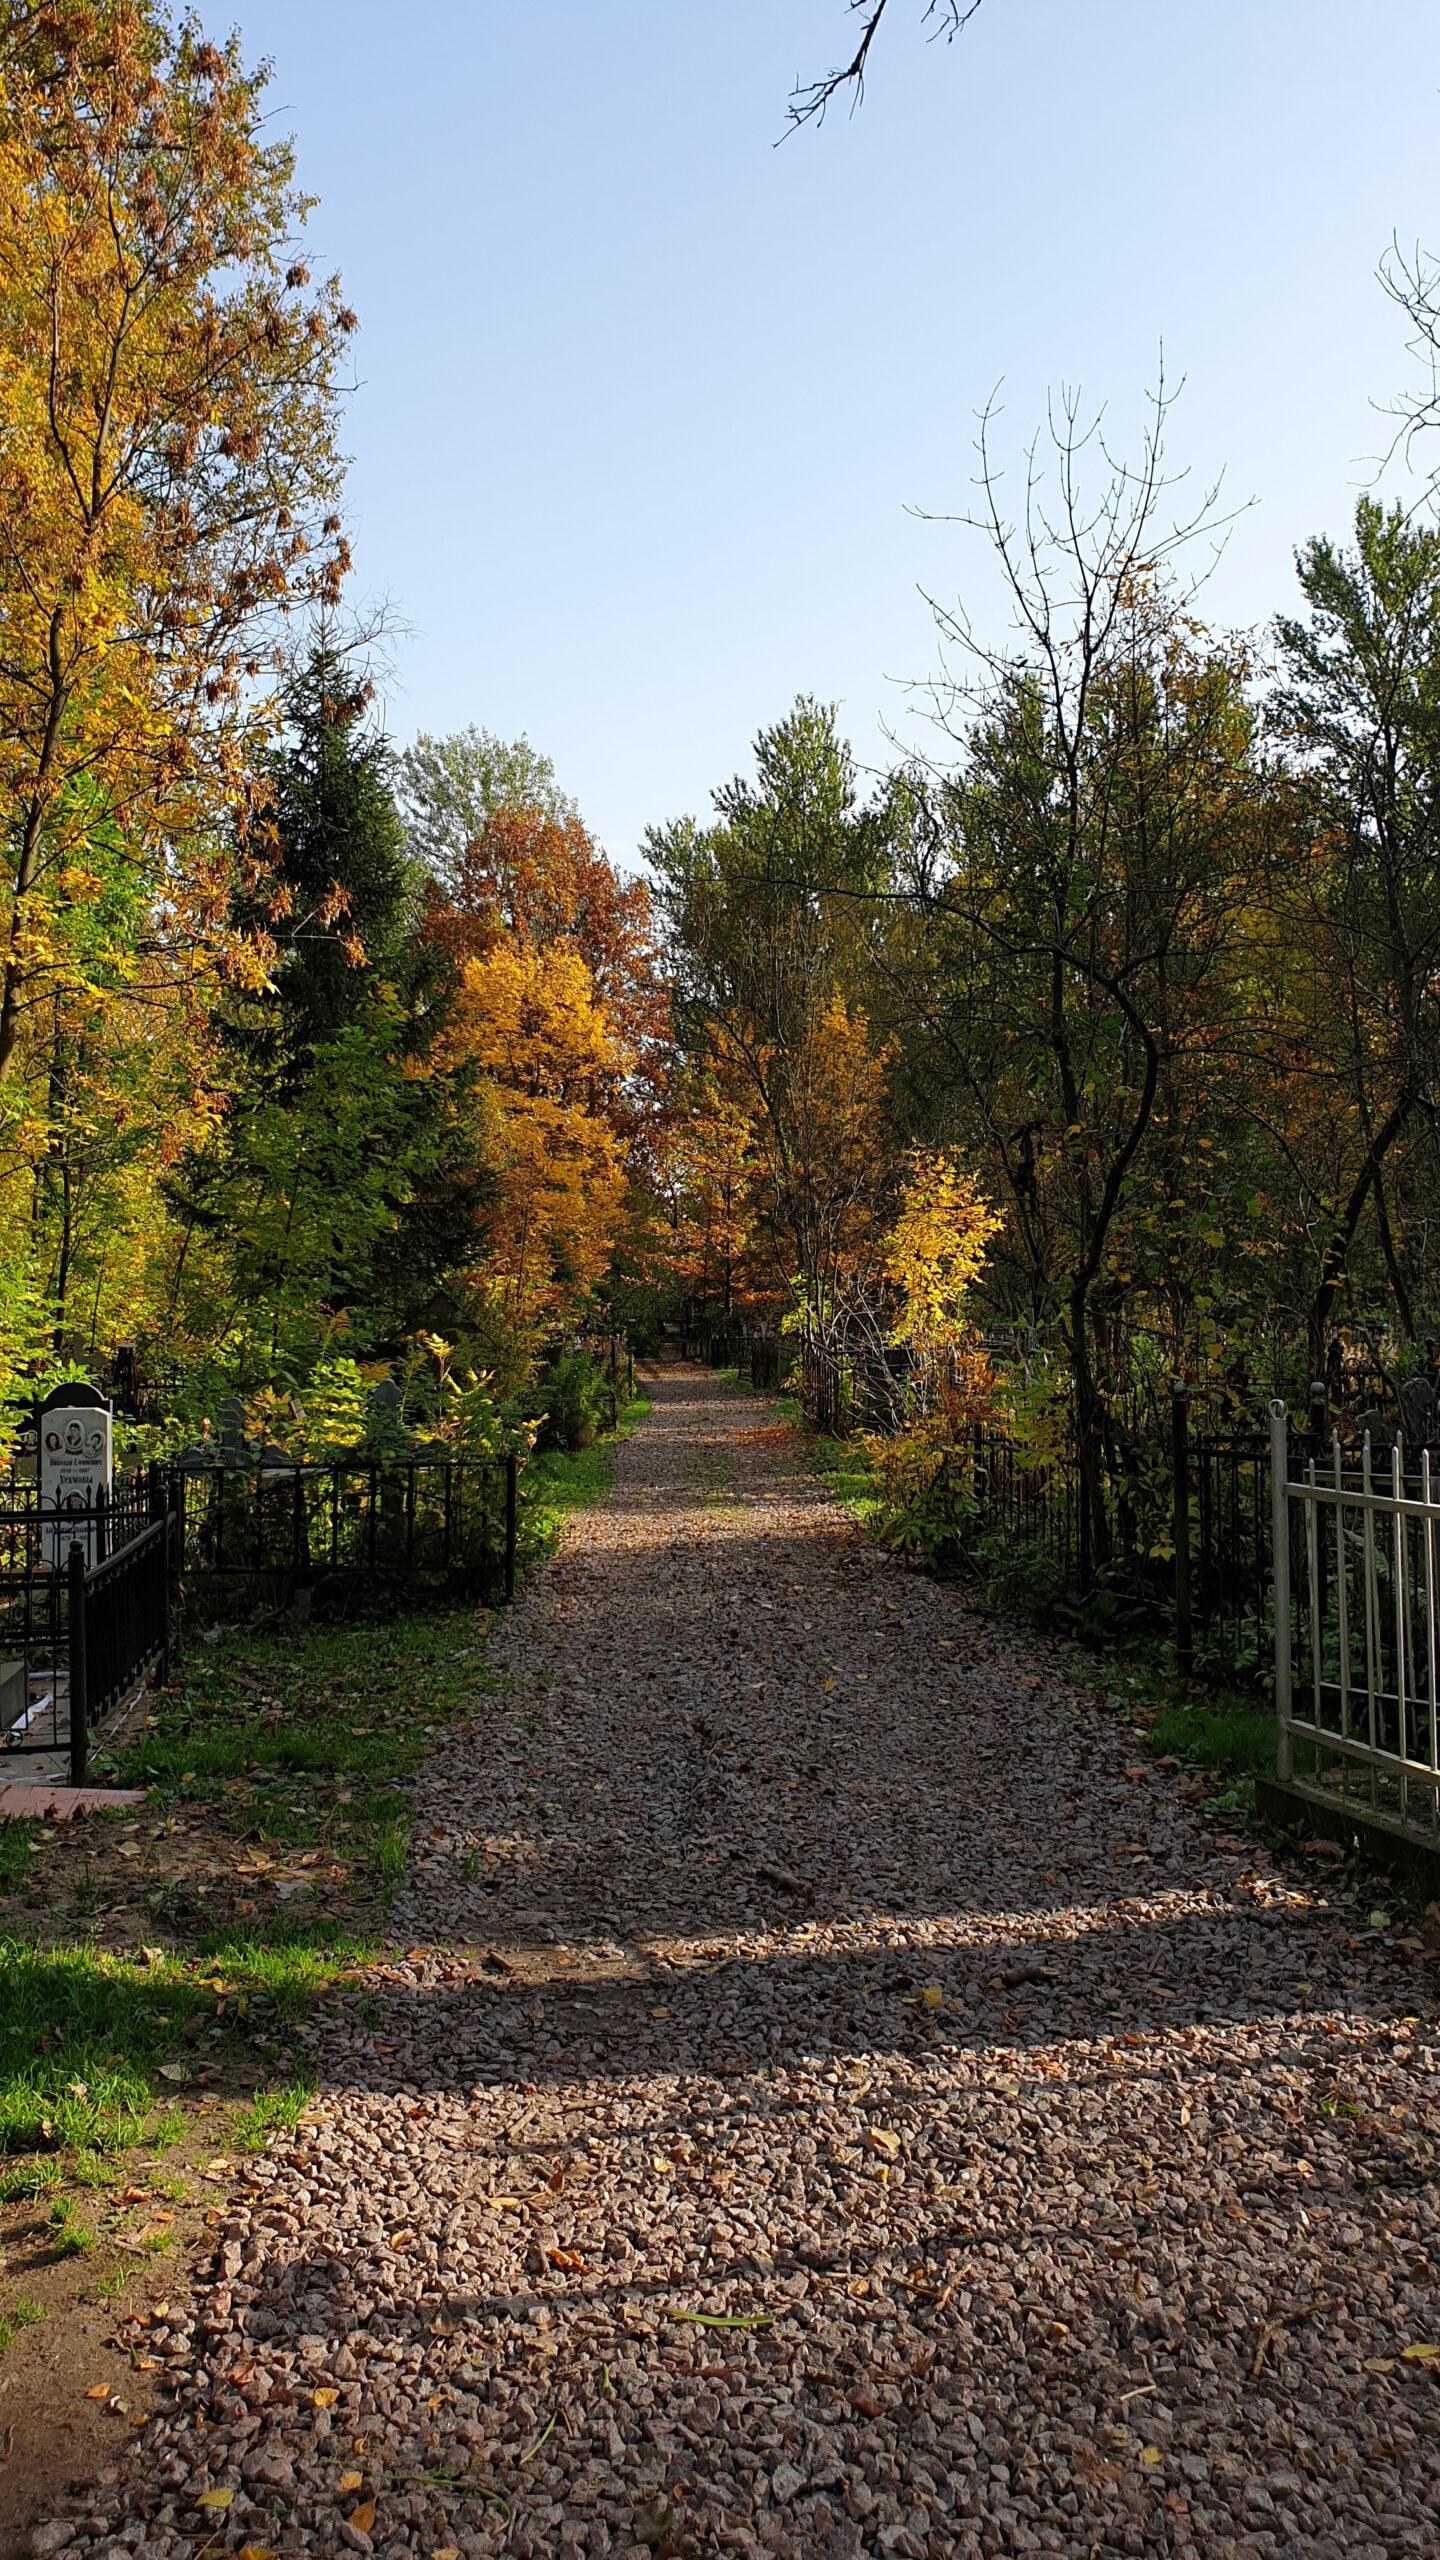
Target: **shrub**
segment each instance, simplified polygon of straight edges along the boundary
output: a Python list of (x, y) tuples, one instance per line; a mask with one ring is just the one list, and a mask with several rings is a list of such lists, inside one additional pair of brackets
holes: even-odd
[(954, 1570), (961, 1561), (967, 1531), (978, 1513), (969, 1459), (952, 1445), (943, 1427), (922, 1423), (892, 1436), (865, 1435), (865, 1445), (872, 1461), (875, 1493), (874, 1521), (884, 1541), (897, 1552), (937, 1570)]
[(588, 1353), (576, 1349), (557, 1358), (543, 1376), (538, 1387), (539, 1434), (538, 1447), (580, 1449), (592, 1442), (609, 1408), (609, 1381)]

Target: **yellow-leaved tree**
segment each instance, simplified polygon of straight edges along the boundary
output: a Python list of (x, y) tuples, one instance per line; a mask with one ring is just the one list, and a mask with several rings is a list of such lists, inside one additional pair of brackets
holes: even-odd
[(79, 1347), (67, 1309), (80, 1233), (75, 1200), (137, 1234), (147, 1215), (142, 1183), (112, 1143), (112, 1130), (172, 1124), (177, 1057), (193, 1060), (217, 970), (263, 976), (264, 945), (234, 925), (236, 845), (244, 842), (290, 613), (334, 602), (347, 564), (335, 426), (342, 349), (354, 324), (334, 280), (314, 284), (295, 240), (305, 216), (289, 145), (268, 131), (262, 76), (155, 0), (0, 0), (0, 1265), (47, 1310), (56, 1346)]
[(963, 1346), (972, 1330), (968, 1301), (984, 1266), (989, 1241), (1004, 1223), (984, 1197), (975, 1176), (954, 1149), (915, 1152), (885, 1251), (886, 1274), (899, 1299), (891, 1339), (910, 1342), (924, 1362)]

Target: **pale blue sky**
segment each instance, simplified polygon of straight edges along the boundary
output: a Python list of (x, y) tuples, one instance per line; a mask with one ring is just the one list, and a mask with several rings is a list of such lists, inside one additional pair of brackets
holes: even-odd
[(922, 41), (920, 0), (894, 0), (863, 108), (774, 146), (792, 78), (837, 60), (848, 30), (842, 0), (408, 0), (234, 0), (248, 53), (273, 56), (276, 120), (296, 134), (317, 260), (339, 266), (363, 324), (349, 425), (358, 597), (386, 595), (408, 628), (396, 638), (388, 714), (396, 738), (477, 722), (544, 747), (602, 841), (623, 857), (650, 821), (698, 809), (799, 689), (837, 699), (862, 759), (885, 760), (884, 726), (914, 724), (901, 679), (925, 677), (936, 657), (922, 586), (993, 609), (977, 540), (907, 513), (968, 503), (974, 411), (1003, 376), (1007, 433), (1018, 443), (1061, 380), (1108, 404), (1116, 433), (1139, 424), (1159, 345), (1188, 385), (1172, 426), (1172, 456), (1258, 504), (1237, 528), (1208, 598), (1211, 615), (1252, 624), (1290, 600), (1294, 544), (1314, 529), (1342, 529), (1387, 429), (1374, 412), (1407, 378), (1403, 329), (1372, 278), (1392, 232), (1440, 250), (1440, 12), (1430, 0), (989, 0), (953, 49)]

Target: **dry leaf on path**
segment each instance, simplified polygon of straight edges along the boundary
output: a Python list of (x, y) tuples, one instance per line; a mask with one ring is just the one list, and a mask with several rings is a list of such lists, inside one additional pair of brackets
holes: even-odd
[(342, 2494), (350, 2494), (360, 2489), (363, 2485), (363, 2473), (357, 2469), (347, 2469), (340, 2474), (339, 2489)]
[(323, 2386), (315, 2389), (312, 2395), (313, 2405), (320, 2409), (328, 2409), (334, 2407), (338, 2402), (340, 2395), (338, 2388), (334, 2386)]
[(373, 2531), (376, 2515), (376, 2500), (372, 2497), (357, 2505), (350, 2513), (346, 2520), (351, 2527), (360, 2532), (367, 2534)]
[(748, 2329), (773, 2324), (774, 2314), (731, 2315), (714, 2314), (667, 2305), (668, 2315), (673, 2319), (719, 2329)]
[(213, 2512), (224, 2512), (232, 2505), (235, 2494), (234, 2489), (216, 2488), (207, 2491), (199, 2496), (196, 2502), (201, 2509)]

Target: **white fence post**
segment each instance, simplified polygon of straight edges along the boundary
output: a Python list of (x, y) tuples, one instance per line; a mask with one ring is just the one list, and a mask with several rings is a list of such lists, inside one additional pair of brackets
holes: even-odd
[(1275, 1657), (1276, 1760), (1277, 1778), (1286, 1783), (1292, 1778), (1293, 1751), (1291, 1729), (1291, 1620), (1287, 1418), (1284, 1400), (1271, 1401), (1271, 1459), (1273, 1594)]

